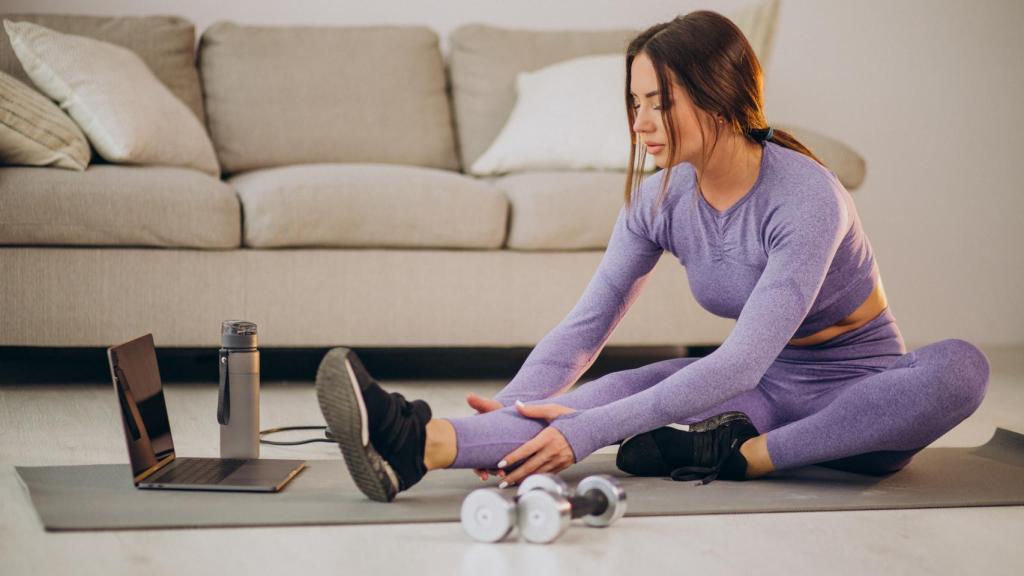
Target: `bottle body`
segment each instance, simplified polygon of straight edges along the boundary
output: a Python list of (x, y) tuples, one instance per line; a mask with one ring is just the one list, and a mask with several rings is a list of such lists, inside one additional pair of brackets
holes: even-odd
[(259, 351), (255, 349), (247, 350), (222, 350), (221, 358), (227, 365), (229, 388), (226, 392), (229, 396), (230, 414), (228, 422), (220, 425), (220, 458), (259, 458), (260, 450), (259, 437), (260, 415), (259, 398), (260, 394), (259, 361)]
[(259, 440), (260, 418), (259, 400), (260, 390), (259, 368), (260, 364), (257, 343), (257, 328), (254, 323), (240, 320), (230, 320), (222, 323), (221, 346), (219, 353), (220, 382), (217, 412), (217, 418), (220, 425), (220, 458), (245, 459), (259, 458), (260, 446)]

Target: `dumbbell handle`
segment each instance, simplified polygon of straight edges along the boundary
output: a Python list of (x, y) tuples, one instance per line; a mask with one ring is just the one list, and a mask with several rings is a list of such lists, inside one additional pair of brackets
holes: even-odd
[(594, 489), (589, 491), (583, 495), (575, 495), (568, 498), (571, 508), (571, 517), (575, 519), (590, 515), (599, 516), (607, 510), (609, 503), (605, 494), (602, 491)]

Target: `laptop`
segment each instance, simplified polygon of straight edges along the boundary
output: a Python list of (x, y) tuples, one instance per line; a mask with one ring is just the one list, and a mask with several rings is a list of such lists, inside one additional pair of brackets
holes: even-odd
[(137, 339), (108, 349), (108, 358), (122, 421), (136, 488), (151, 489), (233, 491), (256, 492), (277, 492), (305, 467), (305, 462), (297, 460), (196, 458), (176, 457), (152, 335), (148, 334)]

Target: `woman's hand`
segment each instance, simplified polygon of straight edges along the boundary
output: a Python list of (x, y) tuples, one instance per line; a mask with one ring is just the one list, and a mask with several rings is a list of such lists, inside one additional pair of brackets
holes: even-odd
[[(503, 468), (509, 464), (522, 463), (506, 475), (502, 472), (504, 480), (500, 487), (516, 484), (530, 474), (541, 473), (558, 473), (575, 463), (575, 457), (571, 447), (560, 431), (554, 427), (548, 426), (529, 441), (504, 457), (498, 467)], [(521, 415), (534, 419), (543, 419), (549, 422), (565, 414), (575, 412), (574, 409), (556, 404), (547, 404), (527, 406), (517, 401), (516, 406)]]
[[(504, 407), (501, 403), (492, 399), (479, 396), (473, 393), (469, 393), (466, 397), (467, 403), (480, 414), (486, 413)], [(474, 469), (474, 473), (480, 477), (482, 481), (486, 481), (489, 475), (489, 470), (483, 469)], [(497, 474), (497, 469), (490, 472), (491, 473)]]

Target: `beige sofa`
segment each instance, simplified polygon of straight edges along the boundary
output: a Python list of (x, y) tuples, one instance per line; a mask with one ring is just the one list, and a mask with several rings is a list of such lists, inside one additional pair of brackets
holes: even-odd
[[(532, 346), (568, 313), (596, 269), (620, 204), (625, 178), (622, 172), (530, 172), (480, 179), (463, 173), (496, 137), (515, 102), (514, 75), (572, 57), (622, 51), (634, 31), (542, 32), (467, 25), (452, 32), (450, 54), (443, 56), (437, 34), (423, 27), (277, 28), (216, 24), (204, 32), (196, 48), (194, 25), (177, 17), (7, 16), (120, 44), (137, 52), (161, 80), (205, 122), (221, 163), (222, 179), (179, 167), (106, 165), (98, 159), (84, 172), (35, 167), (0, 167), (0, 346), (106, 346), (151, 331), (159, 346), (216, 347), (222, 319), (241, 318), (258, 322), (264, 347)], [(703, 312), (688, 291), (684, 269), (667, 254), (609, 344), (654, 346), (716, 343), (726, 336), (733, 322)], [(863, 177), (863, 160), (842, 144), (810, 132), (794, 129), (854, 189)], [(0, 30), (0, 69), (28, 81)]]

